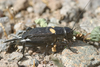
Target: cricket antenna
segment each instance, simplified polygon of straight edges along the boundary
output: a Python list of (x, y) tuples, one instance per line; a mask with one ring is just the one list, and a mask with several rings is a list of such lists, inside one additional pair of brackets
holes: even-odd
[[(87, 5), (89, 5), (89, 3), (93, 0), (89, 0), (87, 4), (86, 5), (83, 9), (84, 9), (88, 6)], [(84, 11), (83, 11), (78, 15), (78, 19), (76, 20), (78, 20)], [(76, 23), (75, 22), (72, 28), (73, 29)]]

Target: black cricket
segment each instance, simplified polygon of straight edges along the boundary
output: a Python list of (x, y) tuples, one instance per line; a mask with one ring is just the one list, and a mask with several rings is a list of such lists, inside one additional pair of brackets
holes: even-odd
[[(49, 46), (54, 46), (52, 45), (56, 44), (57, 41), (63, 41), (64, 37), (66, 40), (66, 42), (72, 41), (73, 35), (73, 30), (68, 27), (43, 27), (31, 28), (29, 27), (22, 35), (21, 37), (17, 37), (13, 39), (5, 41), (5, 43), (8, 42), (16, 43), (22, 45), (23, 45), (23, 57), (24, 55), (25, 45), (28, 44), (35, 46), (44, 46), (48, 45)], [(68, 45), (67, 43), (67, 45), (70, 50), (70, 47)]]

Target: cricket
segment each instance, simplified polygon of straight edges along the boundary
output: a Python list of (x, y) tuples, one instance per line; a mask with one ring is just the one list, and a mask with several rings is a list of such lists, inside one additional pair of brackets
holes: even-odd
[[(32, 47), (34, 48), (41, 47), (43, 48), (44, 46), (45, 51), (42, 53), (44, 57), (48, 55), (50, 55), (49, 51), (51, 51), (51, 54), (56, 54), (56, 52), (59, 50), (55, 49), (59, 46), (56, 44), (61, 43), (65, 44), (65, 47), (69, 49), (72, 53), (77, 54), (78, 54), (77, 51), (73, 51), (73, 49), (71, 49), (70, 44), (71, 43), (72, 45), (74, 41), (79, 40), (80, 40), (86, 43), (90, 41), (95, 42), (99, 42), (99, 40), (100, 38), (97, 38), (97, 33), (94, 34), (94, 32), (100, 31), (99, 30), (97, 26), (96, 29), (93, 30), (92, 33), (89, 33), (85, 35), (81, 33), (75, 31), (75, 27), (74, 29), (76, 23), (83, 13), (84, 11), (82, 11), (77, 17), (78, 18), (75, 20), (78, 20), (74, 23), (72, 28), (66, 27), (55, 26), (43, 27), (39, 27), (31, 28), (33, 27), (28, 27), (23, 31), (18, 32), (17, 35), (12, 35), (13, 37), (12, 39), (8, 39), (3, 42), (4, 43), (9, 43), (10, 46), (9, 47), (7, 51), (8, 52), (10, 52), (20, 50), (16, 47), (18, 46), (22, 46), (22, 50), (21, 51), (23, 55), (23, 57), (17, 61), (19, 62), (17, 63), (19, 67), (20, 67), (19, 63), (25, 56), (25, 50), (26, 46)], [(92, 0), (89, 0), (83, 9), (84, 10), (85, 10), (88, 5), (89, 5)], [(47, 3), (47, 6), (49, 6), (46, 0), (42, 0), (46, 5)], [(12, 17), (14, 16), (8, 9), (8, 12), (10, 12), (12, 19), (16, 19)], [(86, 38), (89, 34), (91, 37), (92, 38)], [(5, 32), (5, 30), (3, 26), (4, 25), (0, 25), (1, 26), (3, 27), (4, 31)], [(7, 37), (7, 34), (5, 33), (6, 35)], [(33, 67), (35, 67), (34, 64)], [(40, 51), (42, 51), (41, 49)]]

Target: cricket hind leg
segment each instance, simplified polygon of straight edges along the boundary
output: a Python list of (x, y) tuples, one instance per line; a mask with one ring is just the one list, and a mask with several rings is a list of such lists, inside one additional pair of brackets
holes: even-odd
[(19, 65), (19, 63), (18, 62), (22, 60), (25, 56), (24, 55), (25, 51), (24, 53), (25, 49), (25, 46), (26, 42), (22, 43), (23, 47), (22, 54), (23, 54), (22, 58), (19, 59), (17, 63), (18, 67), (26, 67), (23, 65)]
[(77, 53), (77, 50), (72, 48), (69, 48), (72, 46), (69, 46), (73, 44), (72, 40), (66, 40), (65, 42), (67, 43), (66, 47), (67, 45), (66, 49), (67, 48), (74, 53), (78, 54)]
[(48, 52), (51, 48), (52, 52), (52, 53), (56, 53), (56, 47), (57, 39), (52, 43), (47, 43), (46, 48), (44, 53), (45, 53), (46, 56), (47, 54), (47, 50)]

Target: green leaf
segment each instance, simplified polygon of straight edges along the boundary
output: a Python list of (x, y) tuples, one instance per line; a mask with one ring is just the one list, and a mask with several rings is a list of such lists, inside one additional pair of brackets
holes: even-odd
[(95, 27), (92, 31), (90, 35), (91, 40), (94, 41), (100, 41), (100, 26), (96, 26), (98, 27)]
[(75, 35), (79, 34), (79, 32), (73, 31), (73, 35), (75, 36)]
[(56, 67), (64, 67), (64, 65), (60, 62), (61, 61), (56, 58), (52, 58), (52, 60), (55, 64), (56, 65), (58, 66)]
[(47, 25), (47, 21), (45, 19), (41, 18), (39, 19), (37, 19), (36, 18), (35, 23), (40, 25), (42, 27), (46, 27)]

